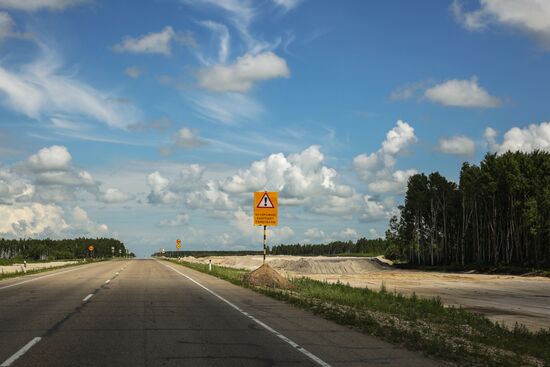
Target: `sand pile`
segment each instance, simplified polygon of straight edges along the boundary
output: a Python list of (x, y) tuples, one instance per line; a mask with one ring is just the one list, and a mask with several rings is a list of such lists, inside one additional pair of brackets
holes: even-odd
[(243, 279), (246, 284), (254, 286), (265, 286), (273, 288), (286, 289), (293, 288), (289, 281), (272, 268), (267, 264), (264, 264), (257, 269), (245, 275)]
[(286, 260), (285, 263), (277, 263), (277, 260), (270, 262), (274, 267), (282, 269), (286, 271), (303, 274), (364, 274), (364, 273), (381, 271), (384, 267), (379, 263), (367, 258), (356, 258), (352, 259), (346, 258), (300, 258), (298, 261)]

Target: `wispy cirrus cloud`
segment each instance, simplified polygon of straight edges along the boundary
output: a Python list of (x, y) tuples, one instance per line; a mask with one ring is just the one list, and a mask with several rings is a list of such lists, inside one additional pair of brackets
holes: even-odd
[(0, 8), (2, 8), (32, 12), (44, 9), (56, 11), (62, 10), (67, 8), (76, 6), (90, 2), (90, 0), (0, 0)]
[(54, 53), (42, 46), (43, 53), (40, 58), (31, 63), (15, 69), (10, 69), (0, 64), (0, 89), (1, 103), (13, 111), (34, 119), (41, 119), (61, 115), (96, 121), (115, 127), (123, 127), (135, 120), (140, 113), (135, 107), (114, 102), (113, 96), (76, 79), (74, 75), (63, 72), (61, 61)]

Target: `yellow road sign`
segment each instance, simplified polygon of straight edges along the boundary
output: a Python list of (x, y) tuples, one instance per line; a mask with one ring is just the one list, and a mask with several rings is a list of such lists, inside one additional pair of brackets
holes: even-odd
[(177, 242), (176, 247), (178, 250), (181, 249), (181, 243), (178, 243)]
[(94, 247), (95, 246), (92, 245), (88, 246), (88, 250), (91, 252), (92, 251), (94, 251)]
[(278, 224), (278, 192), (264, 192), (254, 192), (254, 225), (277, 226)]
[(177, 245), (181, 245), (181, 240), (179, 239), (177, 239), (176, 242)]

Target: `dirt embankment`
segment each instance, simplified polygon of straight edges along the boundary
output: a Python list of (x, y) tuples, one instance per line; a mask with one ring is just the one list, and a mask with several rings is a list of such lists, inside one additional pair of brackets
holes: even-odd
[[(347, 283), (356, 287), (366, 287), (377, 290), (384, 284), (387, 290), (407, 294), (415, 293), (424, 297), (440, 297), (445, 304), (463, 307), (483, 314), (496, 321), (512, 326), (517, 322), (525, 325), (530, 329), (550, 328), (550, 279), (541, 277), (523, 277), (517, 276), (430, 272), (396, 269), (375, 258), (274, 256), (268, 256), (268, 262), (275, 270), (289, 278), (303, 276), (319, 280)], [(219, 256), (206, 258), (186, 258), (186, 260), (203, 263), (213, 260), (211, 264), (251, 270), (257, 269), (262, 263), (262, 256)]]

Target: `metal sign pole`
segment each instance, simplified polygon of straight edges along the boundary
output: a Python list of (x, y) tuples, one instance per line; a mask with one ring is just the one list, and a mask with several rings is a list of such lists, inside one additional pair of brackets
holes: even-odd
[(264, 226), (264, 265), (265, 263), (265, 259), (266, 247), (267, 237), (266, 230), (267, 226)]

